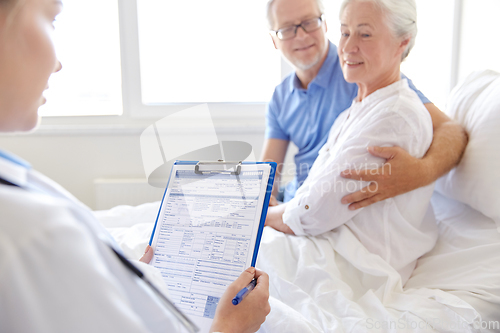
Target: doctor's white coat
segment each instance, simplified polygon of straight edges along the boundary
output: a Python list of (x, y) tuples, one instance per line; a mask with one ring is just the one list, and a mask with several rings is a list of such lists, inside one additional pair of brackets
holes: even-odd
[(0, 156), (0, 177), (21, 187), (0, 184), (0, 332), (95, 333), (106, 332), (179, 332), (183, 331), (171, 313), (167, 312), (156, 297), (139, 278), (132, 274), (117, 258), (106, 243), (112, 244), (108, 234), (95, 218), (90, 210), (55, 183), (35, 171)]

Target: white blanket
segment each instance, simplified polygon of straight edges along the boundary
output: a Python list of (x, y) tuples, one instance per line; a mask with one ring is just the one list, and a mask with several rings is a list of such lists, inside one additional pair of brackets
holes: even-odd
[[(467, 332), (479, 332), (478, 328), (496, 324), (484, 321), (500, 321), (500, 237), (493, 222), (468, 206), (435, 195), (432, 202), (439, 222), (440, 236), (436, 248), (419, 260), (416, 270), (404, 288), (400, 285), (400, 278), (393, 269), (378, 257), (368, 252), (346, 227), (315, 237), (299, 237), (285, 235), (268, 228), (264, 232), (257, 266), (269, 273), (272, 311), (261, 328), (262, 332)], [(150, 237), (159, 206), (158, 202), (135, 207), (121, 206), (108, 211), (96, 212), (97, 216), (113, 235), (129, 257), (136, 259), (140, 257)], [(494, 328), (483, 332), (498, 332)]]
[[(286, 235), (267, 228), (262, 243), (257, 266), (269, 273), (271, 279), (272, 311), (262, 330), (266, 332), (364, 332), (370, 331), (387, 332), (405, 331), (420, 332), (473, 332), (472, 325), (475, 320), (479, 320), (479, 314), (469, 305), (454, 295), (438, 290), (432, 290), (425, 288), (403, 291), (399, 274), (380, 257), (367, 251), (347, 227), (343, 226), (334, 231), (313, 237), (298, 237)], [(456, 330), (463, 325), (469, 329)]]

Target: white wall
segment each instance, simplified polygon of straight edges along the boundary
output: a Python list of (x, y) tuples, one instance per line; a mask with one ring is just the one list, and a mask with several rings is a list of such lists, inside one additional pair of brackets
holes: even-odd
[[(105, 128), (97, 130), (74, 130), (70, 129), (56, 130), (43, 129), (29, 135), (0, 136), (0, 147), (17, 155), (29, 161), (34, 168), (59, 183), (92, 209), (96, 206), (93, 180), (101, 178), (112, 179), (122, 178), (127, 179), (146, 179), (142, 163), (139, 138), (142, 131), (142, 127), (130, 130), (109, 130), (109, 134)], [(246, 142), (252, 145), (256, 159), (260, 157), (262, 145), (264, 140), (264, 123), (262, 119), (262, 126), (248, 127), (244, 125), (220, 129), (216, 129), (220, 140), (225, 141), (237, 140)], [(161, 200), (162, 189), (151, 187), (149, 193), (143, 194), (144, 198), (141, 202)], [(182, 145), (183, 137), (196, 135), (192, 130), (186, 129), (176, 133), (176, 143)]]
[(50, 135), (39, 135), (35, 133), (30, 135), (21, 135), (10, 137), (0, 137), (0, 147), (13, 153), (29, 161), (32, 165), (36, 169), (59, 183), (87, 205), (94, 208), (93, 180), (97, 178), (145, 178), (140, 153), (138, 135), (74, 135), (70, 134)]

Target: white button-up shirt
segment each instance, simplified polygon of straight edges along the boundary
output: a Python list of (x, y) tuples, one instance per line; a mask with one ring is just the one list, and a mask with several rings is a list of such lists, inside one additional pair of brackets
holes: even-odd
[(398, 146), (408, 151), (411, 156), (422, 158), (432, 142), (433, 129), (430, 115), (417, 96), (409, 87), (406, 80), (401, 80), (371, 94), (360, 102), (354, 101), (351, 107), (339, 115), (330, 131), (328, 141), (322, 148), (306, 180), (298, 190), (293, 200), (289, 202), (283, 215), (283, 221), (298, 235), (317, 235), (334, 229), (345, 224), (369, 251), (379, 255), (399, 271), (404, 283), (413, 270), (417, 258), (432, 249), (437, 239), (438, 232), (429, 203), (433, 190), (433, 184), (371, 205), (354, 211), (349, 210), (347, 205), (341, 204), (341, 200), (345, 195), (358, 191), (369, 183), (342, 178), (339, 173), (346, 169), (373, 169), (382, 166), (386, 160), (370, 155), (366, 148), (370, 146)]

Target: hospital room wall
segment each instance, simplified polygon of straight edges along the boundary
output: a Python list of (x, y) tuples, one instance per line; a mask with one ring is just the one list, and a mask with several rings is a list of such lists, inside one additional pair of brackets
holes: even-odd
[[(142, 203), (161, 200), (163, 189), (145, 184), (146, 178), (141, 155), (140, 140), (140, 130), (110, 134), (98, 133), (57, 133), (43, 130), (39, 133), (34, 133), (26, 135), (6, 136), (0, 136), (0, 147), (17, 155), (29, 161), (34, 168), (60, 184), (84, 203), (93, 209), (105, 209), (120, 204), (127, 204), (136, 205)], [(264, 136), (264, 126), (257, 128), (233, 127), (219, 132), (219, 141), (226, 141), (238, 140), (246, 142), (252, 145), (255, 158), (260, 158)], [(123, 183), (117, 190), (110, 193), (118, 193), (116, 198), (110, 197), (105, 199), (105, 203), (97, 203), (97, 197), (95, 181), (99, 179), (110, 181), (116, 180), (118, 184)], [(176, 141), (180, 146), (188, 136), (196, 135), (193, 130), (185, 129), (182, 134), (176, 134)], [(128, 192), (129, 196), (124, 196), (124, 192)], [(138, 181), (144, 183), (140, 187)]]

